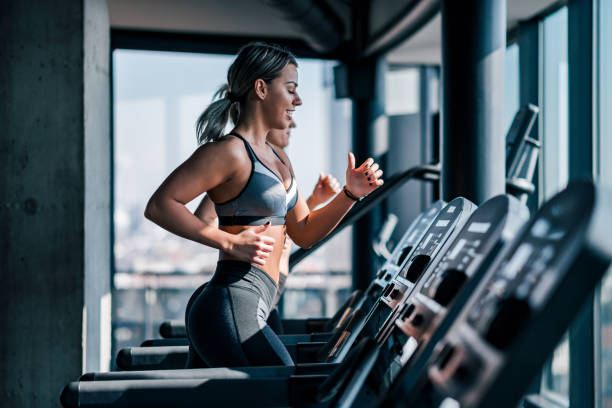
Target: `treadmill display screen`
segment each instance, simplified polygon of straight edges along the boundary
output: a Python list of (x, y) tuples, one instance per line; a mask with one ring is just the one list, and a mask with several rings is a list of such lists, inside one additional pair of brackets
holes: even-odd
[(443, 245), (448, 236), (453, 233), (454, 229), (458, 222), (465, 213), (467, 201), (459, 198), (452, 201), (454, 204), (449, 204), (441, 211), (425, 234), (424, 238), (416, 247), (411, 255), (410, 259), (403, 265), (399, 275), (412, 283), (416, 283), (420, 278), (437, 252)]
[(468, 232), (480, 233), (484, 234), (488, 231), (491, 225), (491, 223), (479, 222), (474, 222), (470, 224), (468, 228)]
[(472, 276), (480, 262), (476, 262), (486, 254), (497, 241), (499, 230), (503, 225), (506, 218), (507, 204), (502, 200), (489, 204), (489, 208), (484, 211), (477, 211), (468, 222), (453, 244), (442, 258), (419, 292), (433, 299), (443, 277), (451, 269), (461, 271), (468, 278)]
[(509, 253), (488, 283), (479, 300), (471, 307), (467, 320), (470, 325), (479, 332), (484, 335), (490, 331), (495, 318), (508, 314), (516, 314), (519, 309), (523, 320), (528, 319), (531, 310), (536, 309), (545, 301), (561, 277), (558, 273), (547, 273), (558, 262), (558, 258), (564, 253), (566, 238), (572, 235), (569, 226), (575, 223), (568, 216), (568, 211), (576, 211), (576, 208), (566, 202), (551, 207), (534, 222), (513, 251)]

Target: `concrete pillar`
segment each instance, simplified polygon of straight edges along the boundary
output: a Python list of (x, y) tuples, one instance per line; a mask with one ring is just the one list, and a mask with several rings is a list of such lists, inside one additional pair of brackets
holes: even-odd
[[(421, 66), (419, 69), (419, 94), (420, 138), (420, 154), (419, 163), (425, 164), (439, 161), (439, 141), (435, 139), (438, 135), (434, 126), (435, 115), (438, 111), (438, 108), (432, 109), (434, 95), (432, 93), (434, 82), (439, 80), (439, 68), (432, 66)], [(438, 183), (421, 183), (420, 188), (421, 192), (420, 197), (421, 212), (425, 210), (436, 200), (439, 195)], [(436, 92), (440, 87), (436, 86)]]
[(505, 131), (503, 127), (504, 117), (504, 61), (506, 42), (506, 0), (472, 0), (466, 1), (442, 0), (442, 106), (441, 113), (442, 135), (442, 198), (448, 201), (460, 195), (480, 204), (491, 197), (505, 192)]
[(110, 141), (109, 32), (108, 7), (105, 0), (84, 0), (68, 2), (2, 2), (0, 6), (0, 32), (3, 42), (0, 53), (0, 95), (4, 102), (0, 108), (0, 214), (0, 315), (0, 400), (5, 407), (44, 407), (59, 406), (59, 394), (63, 386), (85, 370), (99, 370), (108, 366), (110, 335), (110, 271), (111, 265), (110, 236), (111, 158)]
[[(595, 160), (593, 155), (596, 132), (594, 128), (594, 92), (604, 92), (595, 87), (596, 81), (593, 68), (594, 55), (596, 48), (593, 27), (597, 25), (593, 19), (596, 2), (585, 0), (574, 0), (568, 3), (568, 60), (569, 70), (568, 74), (569, 122), (569, 180), (594, 179)], [(595, 371), (596, 361), (590, 356), (598, 356), (592, 336), (599, 328), (595, 326), (594, 293), (584, 304), (569, 330), (569, 360), (571, 368), (569, 375), (569, 406), (579, 408), (583, 408), (596, 406), (595, 398), (598, 378)], [(602, 37), (600, 41), (608, 41)]]
[[(350, 96), (353, 102), (352, 132), (353, 136), (353, 149), (356, 159), (356, 165), (360, 164), (369, 157), (375, 157), (385, 152), (388, 143), (386, 139), (387, 123), (384, 108), (384, 74), (386, 67), (383, 60), (373, 58), (350, 66), (349, 73), (351, 91)], [(372, 242), (380, 227), (382, 216), (378, 207), (356, 222), (353, 227), (353, 288), (365, 290), (376, 275), (377, 260), (372, 246)]]

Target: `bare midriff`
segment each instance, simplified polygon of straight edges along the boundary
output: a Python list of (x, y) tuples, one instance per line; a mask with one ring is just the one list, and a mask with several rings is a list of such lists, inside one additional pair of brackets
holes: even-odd
[[(286, 233), (286, 225), (279, 225), (275, 226), (271, 226), (264, 232), (259, 234), (274, 238), (273, 250), (268, 258), (267, 258), (264, 266), (253, 264), (255, 266), (263, 270), (278, 284), (279, 278), (279, 265), (283, 250)], [(219, 228), (228, 233), (236, 235), (247, 229), (256, 228), (255, 226), (220, 226)], [(220, 251), (219, 259), (224, 260), (239, 260), (226, 252)]]

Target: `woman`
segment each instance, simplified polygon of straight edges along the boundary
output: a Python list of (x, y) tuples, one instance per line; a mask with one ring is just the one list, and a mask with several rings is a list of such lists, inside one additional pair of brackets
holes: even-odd
[[(201, 146), (165, 180), (151, 198), (145, 211), (146, 217), (175, 234), (220, 250), (219, 262), (213, 278), (193, 303), (186, 320), (192, 348), (208, 366), (292, 365), (293, 361), (282, 343), (265, 322), (276, 292), (279, 275), (279, 262), (286, 234), (300, 247), (309, 247), (327, 235), (358, 200), (382, 185), (382, 172), (371, 158), (356, 168), (354, 155), (349, 154), (344, 193), (339, 194), (324, 207), (311, 212), (297, 188), (290, 162), (285, 154), (266, 143), (266, 135), (272, 129), (286, 129), (292, 120), (293, 110), (302, 103), (297, 93), (298, 79), (296, 58), (281, 47), (254, 42), (241, 49), (228, 71), (228, 83), (219, 90), (219, 98), (204, 111), (198, 120), (196, 128)], [(184, 206), (203, 192), (209, 193), (219, 217), (219, 228), (203, 223)], [(230, 117), (236, 125), (230, 134), (221, 136)]]
[[(280, 258), (278, 287), (277, 292), (271, 306), (272, 310), (267, 319), (268, 324), (276, 334), (283, 334), (283, 329), (282, 322), (276, 307), (284, 290), (287, 277), (289, 273), (289, 259), (291, 251), (291, 240), (287, 238)], [(320, 173), (319, 177), (311, 195), (305, 200), (310, 211), (324, 203), (340, 192), (339, 183), (331, 174), (327, 175)], [(212, 225), (217, 226), (218, 219), (214, 208), (214, 204), (207, 194), (202, 200), (194, 213), (200, 220)], [(284, 149), (288, 146), (291, 129), (295, 128), (295, 123), (292, 121), (288, 129), (271, 129), (267, 136), (267, 142), (271, 144), (274, 148)], [(206, 284), (204, 284), (194, 292), (188, 304), (187, 313), (188, 314), (193, 299), (197, 297)]]

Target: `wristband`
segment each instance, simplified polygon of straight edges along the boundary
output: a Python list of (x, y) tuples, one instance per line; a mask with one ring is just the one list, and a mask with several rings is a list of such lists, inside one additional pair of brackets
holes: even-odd
[(349, 198), (354, 201), (358, 202), (362, 200), (362, 198), (356, 196), (347, 189), (346, 184), (343, 188), (344, 194)]

